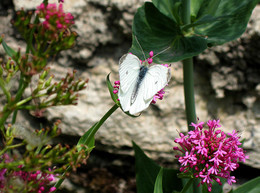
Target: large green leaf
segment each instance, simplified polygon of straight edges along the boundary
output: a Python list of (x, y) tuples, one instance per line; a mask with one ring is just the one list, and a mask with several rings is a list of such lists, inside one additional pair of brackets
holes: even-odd
[[(138, 146), (133, 142), (133, 147), (135, 152), (136, 166), (136, 176), (137, 192), (140, 193), (145, 193), (154, 192), (155, 182), (161, 167), (155, 163), (155, 162), (145, 155), (141, 148)], [(166, 193), (171, 193), (175, 190), (176, 191), (180, 191), (182, 188), (182, 183), (180, 179), (177, 176), (178, 171), (173, 169), (170, 169), (162, 168), (163, 172), (162, 170), (163, 175), (162, 180), (163, 192)]]
[[(195, 35), (188, 35), (184, 36), (181, 32), (180, 27), (172, 20), (168, 17), (163, 14), (150, 2), (146, 2), (142, 7), (138, 9), (137, 13), (135, 14), (133, 28), (133, 33), (137, 38), (145, 53), (147, 58), (150, 51), (154, 51), (155, 54), (165, 50), (165, 51), (153, 59), (157, 63), (173, 62), (177, 61), (197, 55), (207, 48), (207, 41), (204, 37)], [(133, 36), (133, 42), (130, 51), (137, 56), (143, 60), (143, 55), (142, 50)]]
[(260, 191), (260, 177), (258, 177), (240, 186), (235, 190), (234, 189), (233, 193), (259, 193)]
[[(191, 0), (191, 24), (184, 26), (181, 24), (180, 20), (179, 6), (181, 6), (181, 1), (175, 0), (153, 0), (153, 3), (147, 2), (139, 9), (135, 15), (133, 25), (133, 41), (130, 51), (144, 61), (142, 50), (143, 47), (147, 59), (149, 51), (154, 51), (155, 54), (164, 51), (154, 58), (154, 62), (161, 63), (173, 62), (185, 59), (197, 55), (203, 51), (209, 46), (222, 44), (240, 37), (245, 30), (253, 9), (259, 0)], [(140, 46), (137, 42), (135, 36), (140, 43)]]

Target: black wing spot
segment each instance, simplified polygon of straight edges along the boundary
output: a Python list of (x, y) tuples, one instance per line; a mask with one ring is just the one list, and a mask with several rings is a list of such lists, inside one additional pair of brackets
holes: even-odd
[(154, 83), (157, 84), (159, 82), (157, 81)]
[(128, 71), (126, 71), (126, 75), (128, 75)]

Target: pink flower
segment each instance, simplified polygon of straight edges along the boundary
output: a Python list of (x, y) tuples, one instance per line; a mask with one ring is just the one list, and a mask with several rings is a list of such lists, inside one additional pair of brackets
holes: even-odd
[(238, 147), (242, 144), (238, 141), (240, 137), (235, 130), (231, 133), (226, 134), (218, 128), (220, 128), (219, 120), (209, 120), (207, 123), (208, 129), (203, 129), (204, 124), (203, 122), (197, 123), (199, 124), (191, 123), (195, 130), (188, 132), (187, 136), (181, 133), (180, 134), (180, 138), (175, 139), (174, 141), (179, 144), (180, 148), (176, 147), (172, 148), (175, 150), (181, 152), (181, 157), (180, 155), (176, 156), (181, 164), (180, 171), (192, 175), (196, 178), (201, 179), (200, 184), (206, 183), (209, 192), (212, 188), (212, 182), (214, 180), (221, 185), (220, 178), (226, 178), (229, 185), (236, 182), (236, 181), (234, 176), (230, 176), (230, 172), (233, 171), (239, 167), (238, 161), (244, 161), (249, 158), (249, 157), (244, 154), (244, 150), (240, 147)]
[(65, 30), (71, 26), (73, 23), (74, 25), (74, 18), (71, 13), (65, 13), (63, 10), (63, 5), (61, 2), (57, 8), (56, 4), (49, 4), (45, 5), (43, 2), (41, 5), (37, 7), (37, 11), (36, 12), (40, 18), (44, 18), (43, 25), (44, 28), (52, 31), (61, 30)]

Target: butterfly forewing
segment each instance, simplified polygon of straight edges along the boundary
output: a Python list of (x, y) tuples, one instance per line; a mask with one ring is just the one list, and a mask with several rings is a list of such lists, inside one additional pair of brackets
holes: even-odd
[(119, 69), (120, 86), (118, 95), (119, 97), (120, 103), (124, 111), (128, 111), (130, 110), (131, 102), (130, 104), (132, 94), (134, 91), (139, 73), (141, 65), (140, 60), (134, 55), (130, 54), (126, 54), (120, 59), (119, 64), (120, 64)]
[(120, 87), (123, 92), (127, 92), (132, 85), (136, 83), (141, 65), (140, 60), (135, 55), (129, 54), (125, 54), (120, 60), (119, 73), (120, 83)]

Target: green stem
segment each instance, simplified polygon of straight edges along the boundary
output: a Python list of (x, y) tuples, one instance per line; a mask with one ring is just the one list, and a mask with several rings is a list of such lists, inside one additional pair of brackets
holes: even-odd
[(182, 17), (183, 23), (184, 25), (189, 24), (191, 23), (190, 16), (190, 9), (191, 3), (190, 5), (190, 0), (182, 0)]
[(12, 112), (13, 111), (6, 111), (8, 112), (4, 112), (3, 115), (0, 120), (0, 130), (3, 131), (4, 129), (4, 124), (6, 120)]
[[(196, 123), (196, 113), (195, 108), (194, 89), (194, 84), (193, 65), (193, 60), (192, 58), (188, 58), (188, 59), (183, 60), (183, 69), (184, 85), (185, 105), (186, 116), (188, 127), (189, 130), (193, 129), (189, 126), (191, 123), (192, 122)], [(190, 7), (191, 5), (190, 0), (182, 0), (182, 16), (183, 24), (186, 25), (191, 23), (190, 14)]]
[(16, 102), (16, 107), (19, 107), (24, 104), (28, 102), (34, 98), (37, 98), (48, 95), (45, 93), (42, 94), (40, 94), (33, 96), (35, 97), (31, 96), (29, 97), (20, 101), (17, 103)]
[(98, 130), (101, 126), (106, 120), (119, 106), (116, 104), (100, 119), (100, 120), (95, 126), (92, 130), (85, 142), (85, 144), (89, 144), (91, 139), (92, 139)]
[(3, 91), (3, 92), (6, 96), (8, 102), (10, 102), (11, 98), (11, 94), (10, 93), (5, 87), (5, 83), (3, 79), (1, 77), (0, 79), (0, 87)]
[[(196, 123), (197, 118), (196, 117), (195, 103), (194, 88), (194, 82), (193, 65), (193, 61), (192, 57), (187, 59), (183, 60), (183, 72), (184, 86), (185, 106), (186, 116), (188, 128), (188, 130), (192, 130), (193, 129), (189, 126), (192, 122)], [(183, 25), (187, 25), (191, 23), (190, 14), (190, 9), (191, 5), (190, 0), (182, 0), (182, 13)], [(200, 192), (199, 188), (196, 185), (195, 180), (189, 183), (193, 183), (193, 192), (196, 193)]]
[[(19, 91), (22, 87), (24, 81), (23, 80), (23, 76), (21, 73), (20, 77), (18, 91), (19, 93)], [(12, 120), (12, 124), (15, 124), (16, 120), (16, 118), (18, 110), (16, 109), (13, 114)]]
[(192, 58), (187, 59), (183, 60), (183, 68), (184, 86), (185, 104), (186, 115), (188, 127), (189, 130), (193, 129), (191, 128), (193, 127), (189, 126), (191, 123), (192, 122), (196, 123), (197, 118), (196, 117), (195, 103), (194, 90), (194, 83), (193, 66), (193, 62)]
[(24, 145), (24, 143), (19, 143), (21, 144), (17, 144), (5, 147), (1, 152), (0, 150), (0, 155), (4, 154), (8, 149), (13, 149)]
[[(109, 117), (110, 117), (113, 112), (119, 107), (116, 103), (100, 120), (99, 122), (95, 123), (93, 127), (92, 126), (91, 131), (87, 137), (85, 141), (84, 139), (84, 144), (87, 145), (89, 144), (91, 140), (94, 136), (98, 130), (107, 119)], [(71, 171), (71, 168), (70, 165), (62, 175), (58, 182), (57, 181), (55, 185), (56, 191), (53, 192), (55, 193), (62, 183), (64, 181), (66, 173)], [(84, 135), (78, 140), (80, 141)]]

